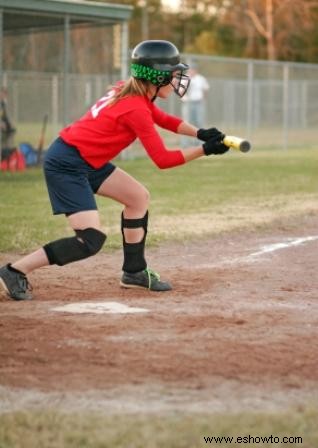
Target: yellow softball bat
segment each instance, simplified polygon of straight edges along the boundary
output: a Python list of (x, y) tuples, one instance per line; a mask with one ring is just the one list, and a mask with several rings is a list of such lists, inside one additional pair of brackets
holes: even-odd
[(232, 149), (235, 149), (245, 153), (246, 152), (247, 152), (251, 149), (251, 145), (250, 142), (245, 139), (239, 137), (233, 136), (225, 136), (223, 140), (224, 144)]

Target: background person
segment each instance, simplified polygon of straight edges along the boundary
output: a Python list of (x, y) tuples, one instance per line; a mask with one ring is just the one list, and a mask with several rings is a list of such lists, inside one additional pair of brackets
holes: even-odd
[[(205, 111), (206, 103), (205, 105), (206, 94), (210, 87), (208, 82), (206, 78), (198, 72), (197, 66), (193, 65), (189, 70), (189, 75), (191, 82), (188, 90), (186, 94), (182, 99), (182, 115), (185, 121), (187, 121), (198, 127), (205, 126), (206, 119), (205, 118)], [(183, 137), (181, 141), (183, 147), (190, 146), (194, 144), (198, 144), (199, 141)]]
[[(155, 291), (166, 291), (172, 288), (168, 282), (161, 281), (159, 275), (149, 269), (145, 257), (145, 244), (148, 226), (149, 193), (144, 186), (110, 161), (138, 137), (149, 156), (159, 168), (164, 169), (178, 166), (205, 155), (225, 153), (228, 149), (222, 142), (224, 134), (215, 128), (201, 129), (161, 110), (155, 104), (156, 97), (167, 99), (173, 91), (181, 98), (189, 87), (189, 78), (185, 73), (189, 66), (181, 63), (178, 49), (168, 41), (143, 41), (133, 50), (131, 64), (131, 77), (126, 81), (117, 84), (81, 118), (62, 130), (47, 152), (44, 162), (44, 170), (49, 196), (54, 214), (64, 214), (75, 235), (50, 242), (34, 252), (0, 269), (0, 283), (8, 295), (15, 300), (32, 299), (27, 274), (38, 268), (53, 264), (61, 266), (96, 254), (103, 246), (107, 236), (102, 230), (94, 194), (113, 199), (123, 205), (121, 219), (124, 259), (122, 269), (121, 286), (128, 288), (142, 287)], [(155, 125), (176, 133), (200, 138), (204, 143), (186, 150), (168, 149), (156, 129)]]
[(8, 112), (7, 105), (8, 93), (7, 88), (3, 87), (0, 90), (0, 115), (1, 121), (0, 119), (1, 133), (1, 143), (3, 148), (8, 148), (8, 149), (13, 147), (13, 138), (16, 131), (10, 119)]

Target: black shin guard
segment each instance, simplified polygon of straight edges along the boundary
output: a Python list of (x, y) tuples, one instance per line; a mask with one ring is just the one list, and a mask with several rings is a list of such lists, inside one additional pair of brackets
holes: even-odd
[[(123, 265), (122, 270), (126, 272), (133, 273), (141, 271), (147, 267), (147, 265), (144, 254), (146, 235), (147, 235), (148, 217), (148, 211), (143, 218), (135, 219), (128, 219), (124, 218), (123, 213), (121, 220), (121, 229), (123, 237), (123, 241), (124, 261)], [(144, 232), (143, 238), (140, 242), (136, 243), (127, 243), (125, 239), (124, 231), (125, 227), (127, 229), (132, 229), (143, 228)]]
[(88, 228), (83, 230), (75, 230), (76, 236), (57, 240), (48, 244), (43, 247), (48, 258), (50, 264), (56, 264), (60, 266), (89, 257), (96, 254), (102, 247), (106, 239), (106, 235), (102, 232), (93, 228)]

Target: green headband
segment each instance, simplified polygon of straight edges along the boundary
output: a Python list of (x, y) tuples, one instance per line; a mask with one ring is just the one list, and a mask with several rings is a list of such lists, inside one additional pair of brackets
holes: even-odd
[[(167, 80), (171, 78), (171, 72), (158, 70), (153, 68), (137, 64), (131, 64), (131, 74), (134, 78), (141, 79), (145, 79), (149, 81), (154, 85), (158, 85), (162, 83), (163, 80)], [(158, 80), (158, 76), (163, 78), (162, 80)]]

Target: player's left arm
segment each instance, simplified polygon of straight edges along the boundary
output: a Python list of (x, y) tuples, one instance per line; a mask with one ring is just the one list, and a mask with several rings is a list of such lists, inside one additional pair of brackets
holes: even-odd
[[(164, 129), (166, 129), (178, 134), (187, 136), (192, 137), (197, 137), (200, 139), (205, 141), (214, 136), (213, 132), (212, 133), (213, 135), (209, 135), (203, 139), (198, 136), (199, 129), (195, 126), (187, 122), (182, 120), (181, 118), (167, 113), (158, 107), (154, 103), (152, 106), (152, 114), (154, 122), (159, 126)], [(215, 130), (215, 128), (212, 129)]]
[[(181, 150), (177, 149), (168, 149), (165, 145), (161, 137), (155, 128), (150, 111), (140, 110), (139, 114), (134, 110), (125, 114), (124, 118), (122, 120), (126, 126), (130, 128), (135, 134), (142, 144), (150, 157), (157, 166), (161, 169), (165, 169), (184, 164), (186, 160)], [(139, 117), (142, 116), (142, 121)]]
[(195, 126), (185, 121), (182, 121), (179, 125), (177, 129), (177, 133), (183, 135), (193, 137), (197, 137), (198, 128)]
[(151, 112), (154, 123), (160, 127), (175, 133), (178, 133), (178, 129), (183, 120), (179, 117), (172, 114), (169, 114), (164, 111), (158, 107), (154, 104), (152, 104)]

